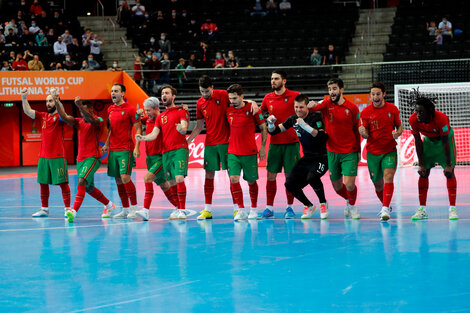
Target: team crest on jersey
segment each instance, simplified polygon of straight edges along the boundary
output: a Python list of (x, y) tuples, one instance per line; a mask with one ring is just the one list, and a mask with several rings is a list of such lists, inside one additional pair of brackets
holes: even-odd
[(126, 113), (124, 111), (121, 111), (121, 116), (122, 116)]
[(54, 123), (56, 120), (56, 116), (54, 116), (53, 119)]
[(346, 109), (345, 112), (348, 116), (350, 111), (349, 110), (349, 109)]
[(249, 112), (247, 111), (245, 112), (248, 117), (249, 113)]
[(273, 107), (271, 104), (269, 107), (269, 110), (272, 114), (273, 108)]
[(287, 103), (288, 102), (288, 98), (285, 98), (285, 102)]
[(217, 104), (220, 104), (220, 100), (218, 98), (216, 101)]

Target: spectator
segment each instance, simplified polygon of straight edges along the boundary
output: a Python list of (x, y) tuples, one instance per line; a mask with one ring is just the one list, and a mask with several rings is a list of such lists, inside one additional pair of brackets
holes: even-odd
[(13, 31), (13, 34), (16, 35), (18, 34), (18, 27), (16, 23), (15, 19), (11, 19), (9, 23), (5, 26), (5, 33), (8, 34), (10, 29), (14, 30)]
[(435, 21), (431, 21), (430, 23), (426, 23), (426, 28), (428, 32), (429, 37), (433, 42), (436, 36), (436, 31), (437, 29)]
[(35, 42), (35, 38), (34, 34), (31, 34), (28, 29), (25, 29), (23, 34), (20, 38), (20, 46), (24, 47), (28, 46), (29, 42)]
[(126, 0), (124, 0), (118, 8), (117, 10), (117, 14), (116, 19), (118, 24), (122, 27), (127, 27), (129, 23), (131, 16), (131, 11), (129, 5), (128, 5)]
[(150, 37), (149, 42), (145, 44), (145, 51), (151, 51), (152, 53), (159, 50), (159, 45), (154, 36)]
[(291, 3), (287, 0), (282, 0), (282, 1), (279, 5), (280, 12), (284, 15), (285, 15), (290, 12), (291, 8)]
[(197, 37), (199, 32), (199, 28), (197, 24), (197, 22), (195, 18), (191, 18), (189, 23), (187, 27), (187, 33), (189, 37), (195, 38)]
[(99, 70), (101, 66), (94, 58), (95, 57), (91, 54), (88, 55), (87, 66), (88, 64), (87, 69), (92, 70)]
[(323, 58), (323, 65), (326, 65), (339, 64), (339, 60), (338, 55), (335, 49), (333, 44), (331, 44), (328, 46), (328, 50), (326, 54)]
[(101, 61), (102, 57), (101, 50), (101, 45), (105, 44), (104, 43), (104, 40), (100, 40), (98, 37), (98, 34), (94, 34), (92, 38), (92, 39), (89, 40), (90, 48), (90, 54), (92, 54), (96, 60)]
[(33, 57), (33, 59), (28, 62), (28, 67), (30, 71), (44, 71), (45, 69), (43, 64), (39, 59), (39, 55), (35, 54)]
[(268, 15), (278, 15), (278, 3), (273, 0), (268, 0), (265, 5), (268, 13)]
[(36, 23), (36, 21), (34, 20), (32, 20), (31, 25), (29, 28), (29, 32), (34, 35), (37, 33), (40, 29)]
[(146, 12), (145, 8), (146, 7), (141, 4), (140, 0), (136, 0), (136, 2), (135, 6), (132, 7), (131, 11), (131, 17), (134, 25), (141, 25), (145, 20), (145, 12)]
[(88, 60), (83, 60), (82, 63), (82, 65), (80, 69), (82, 71), (90, 71), (91, 69), (90, 70), (89, 65), (87, 61)]
[(34, 0), (33, 4), (31, 5), (30, 10), (29, 10), (32, 16), (37, 16), (41, 15), (41, 14), (43, 10), (41, 5), (40, 5), (38, 0)]
[(156, 71), (161, 70), (161, 63), (156, 54), (152, 54), (151, 59), (146, 61), (146, 68), (152, 72), (148, 72), (148, 91), (153, 93), (154, 91), (153, 89), (156, 81), (160, 79), (161, 73)]
[(52, 24), (49, 16), (47, 16), (47, 12), (43, 10), (40, 16), (37, 16), (36, 19), (38, 25), (41, 29), (45, 29), (49, 28), (51, 24)]
[(60, 34), (64, 31), (65, 31), (65, 28), (64, 28), (62, 16), (61, 16), (59, 11), (54, 11), (52, 22), (52, 26), (56, 31), (59, 35)]
[(122, 68), (120, 68), (117, 60), (115, 60), (114, 62), (113, 60), (113, 64), (111, 68), (110, 66), (108, 69), (108, 71), (122, 71)]
[(161, 53), (170, 53), (171, 51), (171, 43), (167, 38), (166, 34), (165, 33), (161, 33), (161, 36), (159, 42), (158, 40), (159, 49)]
[(63, 40), (61, 36), (59, 36), (53, 46), (54, 53), (56, 56), (60, 56), (60, 55), (64, 56), (64, 55), (68, 54), (67, 49), (67, 47), (63, 41)]
[(217, 32), (218, 30), (218, 28), (216, 24), (212, 22), (212, 20), (208, 18), (204, 24), (202, 24), (201, 29), (201, 33), (206, 34), (210, 31), (213, 32)]
[(91, 30), (92, 29), (87, 28), (85, 31), (85, 32), (82, 36), (82, 44), (85, 45), (87, 44), (88, 46), (89, 40), (93, 39), (91, 37), (93, 34)]
[(169, 32), (173, 34), (174, 34), (181, 28), (180, 24), (180, 20), (175, 9), (174, 8), (171, 12), (169, 23), (171, 31)]
[(31, 60), (33, 59), (33, 54), (29, 51), (31, 50), (25, 50), (24, 55), (23, 53), (23, 58), (27, 63)]
[(186, 71), (190, 71), (199, 67), (199, 63), (198, 65), (197, 60), (195, 54), (191, 54), (189, 58), (187, 68), (186, 66)]
[(63, 41), (67, 46), (71, 44), (73, 39), (72, 35), (71, 35), (69, 30), (65, 30), (63, 34), (62, 35)]
[(14, 48), (19, 46), (19, 38), (14, 32), (13, 28), (9, 28), (8, 31), (8, 32), (5, 36), (5, 47), (12, 47)]
[(63, 68), (69, 71), (72, 70), (76, 70), (77, 68), (77, 63), (72, 59), (71, 55), (67, 54), (65, 57), (65, 60), (61, 63), (63, 64)]
[(207, 68), (210, 67), (209, 54), (209, 47), (205, 42), (201, 42), (200, 44), (201, 58), (200, 57), (202, 65), (203, 68)]
[(157, 13), (157, 17), (155, 21), (153, 23), (153, 27), (156, 29), (165, 29), (167, 25), (164, 15), (162, 10), (158, 10)]
[(67, 46), (67, 50), (73, 60), (80, 60), (84, 58), (85, 54), (83, 51), (83, 48), (81, 47), (77, 38), (73, 38), (71, 44)]
[(144, 64), (143, 62), (142, 64), (141, 57), (137, 55), (134, 64), (134, 81), (140, 86), (141, 86), (142, 76), (142, 67)]
[(56, 63), (55, 66), (54, 70), (57, 71), (64, 71), (64, 68), (63, 68), (61, 63)]
[(175, 69), (179, 70), (181, 70), (177, 72), (177, 76), (179, 85), (179, 89), (182, 89), (183, 87), (184, 80), (186, 79), (186, 75), (184, 70), (185, 68), (185, 59), (180, 57), (179, 62)]
[(8, 57), (8, 61), (10, 64), (14, 64), (12, 63), (16, 60), (16, 56), (15, 51), (10, 51), (9, 58)]
[(46, 47), (48, 46), (48, 42), (47, 38), (42, 29), (40, 29), (36, 35), (36, 38), (35, 36), (37, 46), (42, 47)]
[(224, 55), (225, 62), (227, 67), (234, 69), (237, 69), (239, 66), (239, 62), (240, 64), (239, 58), (235, 56), (233, 51), (229, 49), (228, 54), (228, 58)]
[(263, 17), (267, 15), (267, 13), (263, 8), (261, 1), (262, 0), (256, 0), (255, 3), (254, 7), (253, 5), (252, 11), (250, 14), (250, 16), (259, 16)]
[(46, 36), (48, 43), (52, 43), (55, 42), (55, 41), (57, 37), (56, 38), (55, 32), (53, 28), (50, 28), (46, 35)]
[(438, 28), (442, 31), (443, 39), (443, 43), (447, 44), (451, 42), (452, 38), (452, 23), (449, 21), (447, 16), (444, 16), (439, 24)]
[(313, 51), (310, 57), (310, 64), (313, 65), (321, 65), (322, 61), (321, 55), (319, 54), (319, 50), (316, 46), (315, 48), (314, 46)]
[(17, 14), (16, 21), (20, 22), (21, 21), (25, 21), (25, 23), (28, 19), (27, 20), (27, 15), (26, 15), (22, 12), (24, 11), (18, 10)]
[(1, 28), (0, 30), (0, 49), (1, 47), (2, 49), (5, 44), (5, 36), (3, 34)]
[(437, 46), (442, 46), (443, 44), (443, 34), (442, 36), (443, 31), (441, 29), (437, 29), (436, 32), (435, 40), (433, 41), (436, 45)]
[(16, 60), (13, 62), (12, 67), (15, 71), (27, 71), (29, 70), (27, 62), (23, 59), (23, 55), (22, 53), (18, 53), (16, 56)]
[(214, 61), (212, 65), (213, 68), (224, 68), (225, 66), (225, 61), (223, 57), (222, 59), (222, 56), (221, 52), (216, 52), (216, 56)]
[(161, 69), (164, 70), (161, 74), (161, 76), (159, 82), (160, 84), (164, 84), (165, 85), (170, 84), (170, 69), (171, 63), (169, 59), (169, 54), (167, 53), (163, 53), (163, 58), (161, 61)]
[(8, 61), (3, 61), (3, 65), (1, 69), (1, 71), (12, 71), (13, 69)]

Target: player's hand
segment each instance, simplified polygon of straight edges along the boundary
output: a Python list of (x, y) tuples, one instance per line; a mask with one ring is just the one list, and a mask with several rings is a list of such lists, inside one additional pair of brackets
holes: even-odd
[(394, 131), (396, 130), (392, 131), (392, 135), (395, 140), (399, 138), (400, 134), (396, 131)]
[(306, 122), (302, 119), (304, 118), (297, 118), (296, 122), (299, 126), (305, 124)]
[(311, 109), (309, 108), (314, 108), (317, 104), (318, 103), (312, 100), (310, 101), (309, 102), (307, 106), (307, 108)]
[(178, 124), (174, 124), (176, 125), (176, 129), (179, 133), (184, 135), (185, 133), (183, 130), (183, 128), (181, 124), (182, 123), (176, 123)]
[(101, 151), (104, 155), (105, 154), (107, 153), (109, 149), (109, 145), (106, 144), (102, 147)]
[(82, 100), (78, 95), (76, 98), (75, 96), (74, 102), (76, 106), (78, 106), (82, 105)]
[(50, 88), (49, 91), (50, 95), (54, 97), (56, 97), (58, 94), (57, 90), (54, 88)]
[(186, 104), (182, 104), (182, 107), (184, 110), (189, 112), (189, 106)]
[(27, 88), (23, 88), (20, 93), (22, 97), (22, 98), (26, 99), (26, 98), (29, 93)]
[(137, 145), (134, 150), (133, 154), (135, 158), (139, 158), (140, 156), (140, 149), (138, 149)]
[(266, 154), (265, 147), (263, 146), (261, 146), (259, 152), (259, 156), (260, 160), (264, 160), (266, 158)]
[(421, 165), (420, 165), (418, 169), (418, 174), (423, 177), (424, 177), (427, 171), (425, 166)]
[(364, 126), (360, 126), (358, 129), (359, 132), (361, 136), (365, 139), (369, 138), (368, 137), (368, 133), (367, 130)]
[(275, 116), (274, 115), (270, 115), (267, 119), (267, 123), (270, 124), (274, 124), (277, 120)]
[(135, 137), (136, 140), (140, 142), (141, 141), (145, 141), (145, 136), (144, 136), (140, 134), (136, 134)]
[(139, 109), (135, 112), (140, 116), (141, 119), (144, 118), (144, 110), (143, 109)]
[(259, 112), (259, 106), (255, 103), (257, 102), (252, 101), (251, 104), (251, 108), (250, 110), (254, 116), (255, 115)]
[(444, 170), (444, 174), (446, 177), (447, 178), (452, 178), (453, 174), (453, 167), (451, 165), (447, 165)]

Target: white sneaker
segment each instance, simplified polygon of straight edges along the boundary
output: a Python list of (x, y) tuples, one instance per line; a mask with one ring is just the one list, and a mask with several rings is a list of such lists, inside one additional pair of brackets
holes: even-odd
[(320, 216), (322, 220), (323, 218), (323, 220), (328, 218), (329, 217), (328, 204), (327, 202), (323, 203), (320, 203)]
[(104, 206), (104, 209), (101, 216), (103, 218), (110, 218), (113, 212), (116, 208), (116, 205), (110, 201), (109, 204)]
[(301, 215), (301, 219), (310, 219), (313, 215), (317, 209), (318, 208), (314, 205), (310, 206), (304, 206), (304, 212), (302, 216)]
[(64, 210), (64, 218), (68, 218), (67, 213), (67, 211), (71, 209), (71, 207), (65, 207)]
[(351, 216), (351, 206), (348, 201), (346, 201), (346, 205), (344, 209), (344, 214), (345, 218), (350, 218)]
[(239, 209), (237, 213), (234, 218), (235, 221), (241, 220), (245, 220), (248, 219), (248, 215), (243, 209)]
[(74, 221), (74, 219), (77, 213), (74, 209), (68, 209), (66, 213), (67, 219), (69, 223), (73, 223)]
[(127, 219), (133, 219), (137, 217), (136, 215), (136, 211), (138, 211), (138, 205), (131, 205), (127, 216)]
[(126, 219), (128, 215), (129, 211), (129, 208), (125, 207), (123, 207), (121, 212), (113, 216), (114, 219)]
[(186, 218), (186, 214), (185, 210), (175, 209), (170, 215), (169, 219), (172, 220), (182, 219), (185, 220)]
[(47, 208), (41, 207), (38, 211), (32, 214), (33, 219), (34, 218), (43, 217), (48, 217), (49, 215), (49, 209)]
[(382, 208), (379, 214), (381, 222), (382, 221), (388, 221), (390, 218), (390, 209), (387, 207), (382, 207)]
[(418, 220), (427, 219), (428, 217), (428, 215), (425, 208), (421, 206), (420, 206), (414, 215), (412, 216), (412, 220)]
[(144, 221), (148, 221), (149, 219), (149, 210), (144, 208), (141, 209), (136, 211), (135, 214), (135, 215), (139, 217)]
[(450, 208), (449, 206), (449, 220), (458, 220), (459, 218), (457, 214), (456, 208), (455, 206), (451, 206)]
[(355, 205), (351, 205), (353, 206), (350, 206), (350, 211), (352, 220), (353, 219), (360, 219), (360, 214), (356, 206)]
[(248, 216), (248, 219), (256, 219), (258, 218), (258, 214), (257, 210), (252, 208), (251, 210), (250, 208), (250, 212)]

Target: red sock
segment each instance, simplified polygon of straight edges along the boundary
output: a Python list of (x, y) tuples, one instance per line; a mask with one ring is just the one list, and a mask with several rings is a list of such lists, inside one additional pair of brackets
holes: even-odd
[(175, 205), (176, 208), (179, 208), (179, 201), (177, 193), (177, 185), (175, 185), (170, 187), (170, 192), (171, 192), (170, 196), (172, 200), (170, 202)]
[(145, 183), (145, 191), (144, 204), (144, 208), (146, 209), (150, 209), (151, 203), (154, 195), (153, 184), (152, 182), (148, 182), (150, 183)]
[(456, 202), (456, 198), (457, 182), (455, 177), (448, 179), (447, 180), (447, 185), (449, 201), (450, 206), (455, 206)]
[(164, 193), (169, 202), (174, 206), (177, 207), (178, 205), (177, 198), (176, 201), (172, 192), (171, 188), (170, 188), (166, 191), (164, 191)]
[(287, 205), (293, 205), (294, 200), (294, 196), (286, 189), (285, 188), (287, 200)]
[(267, 205), (272, 206), (273, 206), (273, 204), (277, 189), (277, 184), (275, 180), (273, 181), (269, 181), (268, 179), (266, 186), (266, 191)]
[(118, 192), (119, 196), (121, 200), (122, 204), (123, 207), (128, 208), (129, 206), (129, 201), (128, 197), (124, 184), (117, 184)]
[(45, 208), (49, 207), (48, 206), (49, 194), (49, 185), (45, 184), (40, 184), (40, 188), (41, 206)]
[(124, 184), (125, 189), (128, 197), (132, 206), (137, 205), (137, 202), (136, 189), (134, 184), (131, 179), (128, 183)]
[(66, 207), (70, 207), (71, 199), (70, 187), (69, 187), (68, 183), (62, 183), (58, 185), (61, 187), (63, 200), (65, 208)]
[(253, 184), (249, 185), (249, 191), (251, 202), (251, 206), (252, 208), (256, 208), (257, 207), (258, 191), (258, 185), (256, 181)]
[(177, 183), (177, 196), (179, 205), (179, 209), (185, 210), (186, 194), (186, 188), (184, 180), (183, 182)]
[(243, 198), (243, 194), (240, 183), (238, 182), (236, 183), (231, 183), (231, 187), (232, 197), (234, 201), (238, 206), (240, 209), (243, 208), (244, 208)]
[(419, 200), (420, 206), (426, 206), (427, 194), (429, 185), (429, 181), (428, 178), (419, 177), (418, 184), (419, 196)]
[[(230, 190), (231, 194), (233, 195), (233, 187), (231, 182), (230, 184)], [(236, 204), (236, 202), (234, 198), (233, 197), (232, 195), (232, 197), (233, 204)]]
[(356, 200), (357, 196), (357, 188), (356, 185), (352, 191), (347, 190), (347, 194), (349, 203), (351, 205), (355, 205)]
[(205, 204), (212, 204), (212, 198), (214, 190), (214, 179), (210, 179), (206, 178), (205, 181), (204, 188), (205, 200)]
[(394, 190), (394, 183), (392, 182), (390, 183), (386, 183), (384, 184), (383, 195), (383, 206), (387, 207), (391, 206), (390, 205)]
[(339, 190), (335, 190), (337, 194), (344, 198), (346, 200), (348, 200), (348, 193), (345, 185), (343, 184), (341, 189)]
[(377, 196), (382, 204), (384, 205), (382, 206), (387, 206), (384, 204), (384, 200), (385, 186), (384, 189), (380, 191), (375, 190), (377, 191), (375, 191)]
[(84, 199), (86, 191), (86, 186), (77, 185), (77, 192), (76, 194), (74, 203), (73, 208), (76, 211), (78, 211)]
[(90, 195), (91, 196), (104, 205), (107, 205), (110, 201), (98, 188), (94, 187), (93, 192), (89, 193)]

